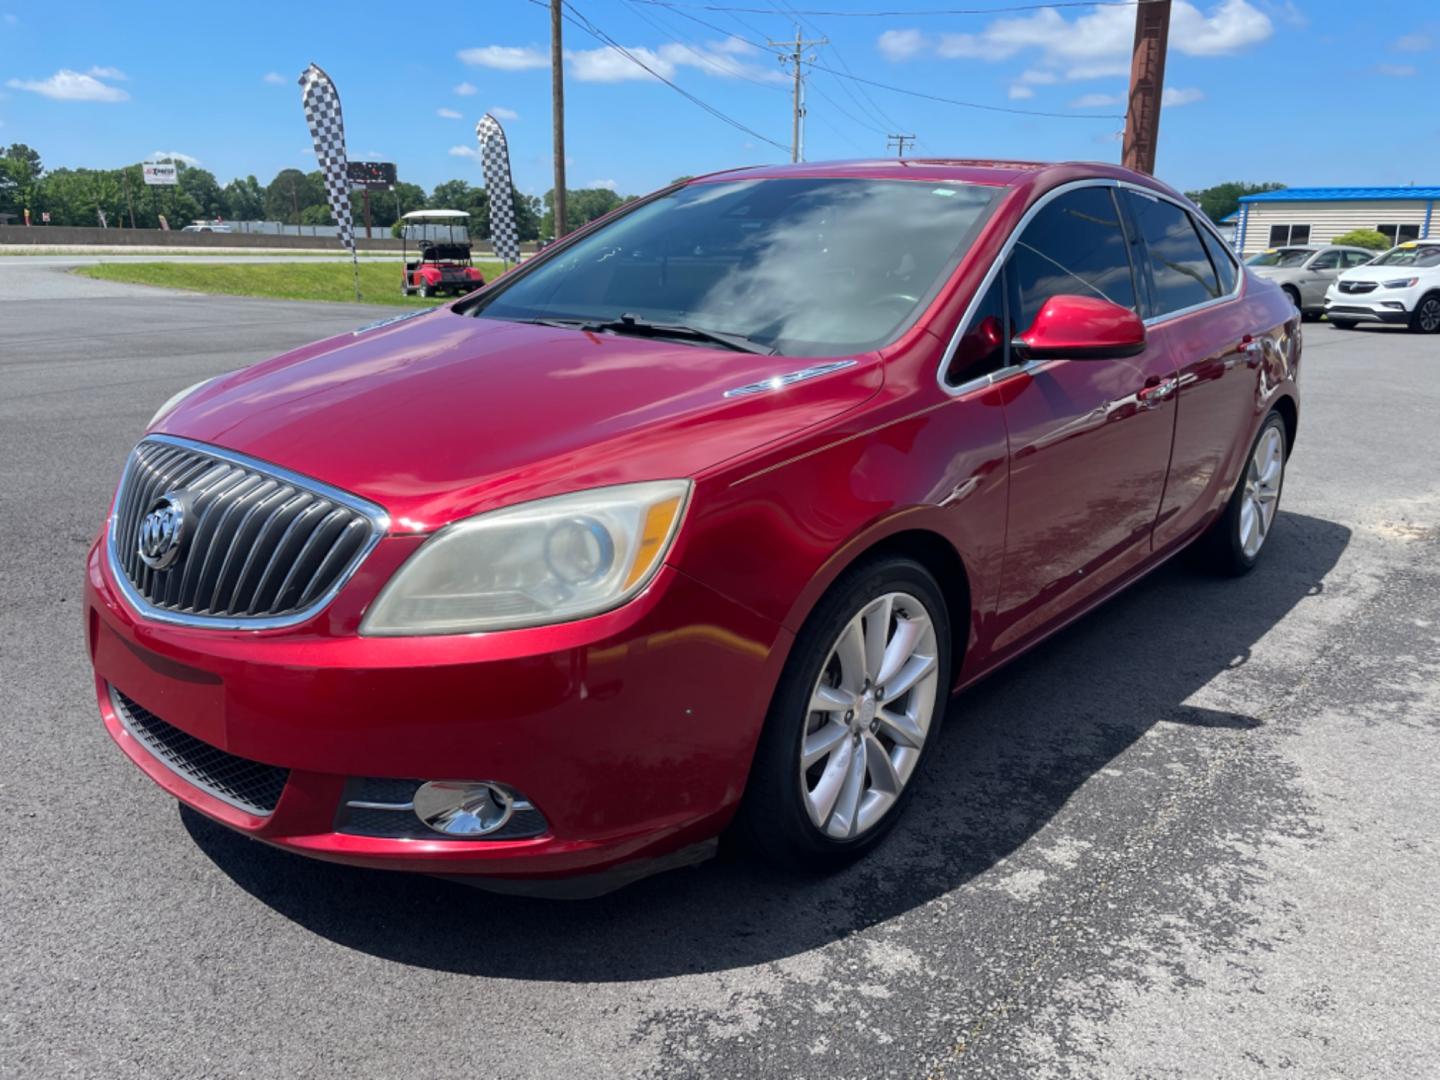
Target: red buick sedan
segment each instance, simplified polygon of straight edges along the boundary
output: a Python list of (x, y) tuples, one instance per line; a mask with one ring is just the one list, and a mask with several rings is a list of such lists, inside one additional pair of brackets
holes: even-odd
[(459, 302), (368, 326), (189, 388), (164, 404), (126, 463), (107, 524), (88, 557), (88, 636), (101, 715), (112, 737), (144, 772), (184, 803), (237, 831), (293, 852), (372, 867), (472, 876), (497, 888), (593, 892), (710, 854), (725, 831), (789, 865), (835, 866), (872, 848), (895, 824), (920, 779), (950, 698), (1193, 543), (1220, 572), (1246, 572), (1265, 550), (1297, 426), (1300, 318), (1279, 288), (1248, 275), (1194, 205), (1151, 178), (1104, 165), (890, 160), (738, 170), (688, 181), (628, 205)]

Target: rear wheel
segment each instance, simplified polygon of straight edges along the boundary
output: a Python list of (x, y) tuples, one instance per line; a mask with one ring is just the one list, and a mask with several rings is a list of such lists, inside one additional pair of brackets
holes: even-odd
[(1424, 333), (1433, 333), (1440, 332), (1440, 293), (1432, 293), (1422, 297), (1411, 316), (1410, 329), (1415, 332)]
[(887, 557), (860, 565), (842, 578), (819, 604), (798, 637), (769, 711), (736, 825), (740, 838), (778, 865), (833, 869), (859, 857), (878, 843), (894, 825), (913, 792), (919, 770), (936, 737), (949, 696), (950, 623), (942, 595), (932, 575), (921, 564), (907, 558)]
[(1236, 576), (1246, 573), (1256, 564), (1274, 526), (1282, 490), (1287, 453), (1285, 423), (1279, 413), (1272, 411), (1258, 433), (1240, 478), (1224, 511), (1198, 544), (1197, 553), (1208, 568), (1220, 574)]

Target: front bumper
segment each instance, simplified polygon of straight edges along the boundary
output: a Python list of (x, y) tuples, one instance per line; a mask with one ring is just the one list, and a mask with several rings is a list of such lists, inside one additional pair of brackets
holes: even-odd
[(1327, 291), (1324, 304), (1325, 315), (1340, 319), (1397, 324), (1407, 324), (1422, 292), (1419, 288), (1401, 289), (1387, 289), (1383, 285), (1368, 293), (1342, 293), (1333, 284)]
[[(246, 835), (300, 854), (362, 866), (512, 879), (545, 879), (631, 868), (640, 860), (681, 861), (722, 830), (737, 805), (771, 692), (790, 642), (787, 632), (667, 566), (642, 596), (612, 613), (561, 626), (494, 634), (428, 638), (363, 638), (338, 631), (324, 611), (305, 626), (270, 632), (209, 631), (141, 619), (121, 598), (99, 544), (87, 562), (87, 633), (101, 717), (113, 739), (158, 785), (199, 812)], [(510, 841), (371, 837), (336, 830), (346, 787), (358, 778), (492, 780), (514, 787), (543, 813), (547, 827), (542, 835)], [(125, 728), (110, 687), (175, 728), (227, 754), (289, 771), (272, 813), (252, 813), (189, 780)]]

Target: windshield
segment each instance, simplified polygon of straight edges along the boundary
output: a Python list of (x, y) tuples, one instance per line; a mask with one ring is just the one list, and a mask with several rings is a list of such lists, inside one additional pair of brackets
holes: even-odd
[(1310, 249), (1294, 248), (1273, 249), (1262, 252), (1247, 260), (1247, 265), (1257, 267), (1299, 267), (1315, 252)]
[(1420, 246), (1412, 243), (1392, 249), (1372, 262), (1370, 266), (1405, 266), (1428, 267), (1440, 266), (1440, 246)]
[(516, 321), (566, 319), (611, 322), (626, 314), (642, 321), (737, 335), (780, 353), (808, 356), (843, 355), (884, 345), (933, 297), (974, 236), (999, 189), (948, 183), (824, 178), (703, 183), (687, 186), (637, 208), (488, 295), (466, 313), (479, 317)]

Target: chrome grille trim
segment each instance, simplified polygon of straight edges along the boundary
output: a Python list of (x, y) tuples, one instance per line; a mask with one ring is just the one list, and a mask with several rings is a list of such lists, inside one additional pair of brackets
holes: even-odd
[[(255, 630), (289, 627), (308, 620), (329, 604), (390, 528), (389, 515), (378, 505), (314, 479), (234, 451), (175, 436), (156, 434), (144, 437), (129, 455), (107, 526), (106, 554), (111, 576), (130, 606), (147, 619), (210, 629)], [(205, 502), (193, 525), (187, 553), (172, 570), (153, 571), (139, 560), (133, 535), (147, 508), (166, 492), (178, 490)], [(288, 590), (293, 599), (280, 605)]]

